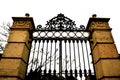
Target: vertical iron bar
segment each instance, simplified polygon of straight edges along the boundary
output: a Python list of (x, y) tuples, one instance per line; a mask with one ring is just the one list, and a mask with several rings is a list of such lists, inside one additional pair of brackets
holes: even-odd
[(75, 67), (76, 70), (76, 60), (75, 49), (75, 41), (73, 39), (73, 43), (74, 55)]
[(65, 40), (65, 59), (66, 71), (67, 69), (67, 48), (66, 44), (67, 40)]
[(88, 62), (89, 72), (90, 77), (91, 75), (90, 65), (88, 52), (87, 44), (87, 40), (85, 40), (86, 49)]
[(55, 40), (55, 47), (54, 60), (54, 69), (53, 73), (54, 79), (55, 80), (56, 74), (56, 50), (57, 52), (56, 46), (57, 40)]
[(57, 40), (55, 40), (55, 50), (54, 61), (54, 70), (56, 70), (56, 44)]
[(48, 44), (49, 40), (47, 40), (46, 51), (46, 55), (45, 66), (45, 71), (46, 69), (47, 62), (48, 50)]
[(35, 52), (36, 46), (36, 44), (37, 40), (33, 40), (35, 41), (34, 45), (33, 56), (32, 60), (31, 69), (31, 71), (34, 63)]
[(41, 48), (42, 52), (41, 58), (40, 69), (42, 67), (43, 55), (44, 51), (43, 53), (44, 49), (44, 44), (45, 40), (43, 40), (42, 50)]
[(62, 40), (59, 40), (60, 44), (59, 42), (59, 74), (61, 78), (62, 76)]
[(77, 40), (77, 42), (78, 52), (79, 64), (80, 69), (81, 69), (81, 65), (80, 56), (79, 44), (79, 40)]
[[(33, 43), (33, 39), (27, 42), (30, 44), (30, 48), (28, 54), (29, 52), (28, 59), (26, 67), (25, 76), (29, 76), (29, 74), (27, 75), (28, 72), (27, 72), (29, 68), (28, 69), (30, 58), (30, 52), (32, 51), (32, 47), (35, 47), (31, 44)], [(29, 73), (30, 73), (30, 72), (29, 71)]]
[(81, 40), (81, 44), (82, 50), (83, 58), (84, 70), (84, 75), (86, 78), (87, 75), (85, 63), (85, 59), (83, 46), (83, 40)]
[(70, 45), (71, 41), (70, 39), (69, 41), (69, 46), (70, 58), (70, 77), (73, 77), (72, 73), (73, 74), (72, 68), (71, 57), (71, 43)]
[(53, 40), (51, 40), (51, 45), (50, 56), (50, 71), (51, 69), (51, 65), (52, 59), (51, 61), (52, 55), (52, 46)]
[(40, 67), (39, 74), (40, 78), (42, 74), (42, 68), (43, 64), (42, 66), (43, 55), (44, 51), (43, 53), (44, 49), (44, 44), (45, 40), (43, 40), (43, 42), (41, 52), (42, 52), (41, 59)]
[(69, 47), (70, 59), (70, 71), (72, 68), (71, 57), (71, 45), (70, 44), (71, 40), (69, 40)]
[[(39, 41), (38, 48), (37, 60), (38, 61), (39, 52), (41, 51), (39, 51), (40, 47), (40, 44), (41, 40), (37, 40)], [(36, 63), (36, 68), (37, 70), (38, 63)]]
[(74, 55), (75, 67), (75, 78), (77, 78), (77, 73), (76, 64), (76, 60), (75, 49), (75, 40), (73, 40), (73, 43)]
[(65, 71), (65, 75), (66, 79), (68, 75), (67, 65), (68, 61), (67, 63), (67, 48), (66, 44), (67, 40), (65, 40), (65, 63), (66, 67)]
[[(92, 50), (91, 45), (94, 42), (90, 41), (90, 38), (89, 38), (90, 51), (91, 51), (90, 55), (91, 54), (91, 57), (92, 57), (93, 70), (94, 70), (94, 74), (96, 79), (96, 71), (95, 71), (95, 65), (93, 63), (94, 63), (94, 60), (93, 60), (93, 55), (92, 55), (92, 52), (93, 50)], [(90, 36), (91, 37), (91, 36)]]
[(48, 44), (49, 40), (46, 40), (47, 44), (46, 45), (46, 54), (45, 65), (44, 76), (44, 80), (45, 80), (46, 74), (47, 69), (46, 71), (47, 60), (48, 50)]
[(89, 59), (87, 46), (87, 40), (85, 40), (86, 50), (87, 54), (88, 64), (89, 70), (90, 68)]
[(79, 71), (79, 75), (81, 79), (82, 80), (82, 75), (81, 64), (80, 55), (79, 44), (79, 40), (77, 40), (78, 53), (79, 63), (80, 70)]
[(49, 80), (51, 80), (51, 63), (52, 59), (51, 61), (52, 55), (52, 46), (53, 40), (51, 40), (51, 45), (50, 56), (50, 60), (49, 71)]

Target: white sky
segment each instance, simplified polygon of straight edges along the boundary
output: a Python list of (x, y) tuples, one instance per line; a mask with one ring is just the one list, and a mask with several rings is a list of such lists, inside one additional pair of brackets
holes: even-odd
[(119, 32), (120, 28), (119, 29), (120, 25), (119, 21), (120, 15), (120, 6), (119, 0), (1, 0), (0, 3), (0, 24), (1, 26), (3, 22), (10, 22), (12, 25), (12, 18), (10, 17), (17, 16), (24, 16), (25, 13), (30, 13), (30, 16), (34, 18), (35, 25), (42, 24), (42, 26), (44, 26), (48, 20), (52, 18), (58, 14), (61, 13), (66, 14), (64, 15), (70, 18), (75, 21), (77, 26), (79, 26), (81, 24), (85, 25), (86, 27), (89, 17), (91, 17), (91, 15), (95, 13), (99, 17), (104, 17), (111, 18), (110, 23), (109, 21), (110, 26), (113, 30), (112, 29), (113, 36), (117, 45), (119, 53), (120, 51), (120, 38), (118, 38), (120, 34)]

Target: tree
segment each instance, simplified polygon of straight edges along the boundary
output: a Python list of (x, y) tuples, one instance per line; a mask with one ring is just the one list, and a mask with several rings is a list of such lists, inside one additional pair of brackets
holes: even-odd
[(7, 40), (9, 35), (10, 29), (10, 23), (2, 23), (4, 24), (0, 25), (0, 54), (3, 54), (3, 50), (4, 50), (6, 43), (7, 45)]

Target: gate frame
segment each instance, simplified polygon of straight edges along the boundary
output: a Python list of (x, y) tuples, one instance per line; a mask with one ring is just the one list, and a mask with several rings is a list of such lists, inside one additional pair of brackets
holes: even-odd
[[(35, 28), (33, 18), (28, 16), (30, 15), (28, 14), (26, 14), (26, 17), (13, 17), (13, 24), (11, 28), (10, 37), (9, 35), (8, 43), (5, 48), (4, 52), (1, 57), (0, 60), (0, 79), (3, 80), (7, 79), (10, 80), (23, 80), (25, 76), (26, 68), (29, 55), (30, 48), (30, 44), (32, 44), (28, 42), (33, 38), (30, 37), (32, 37), (31, 33), (31, 29)], [(112, 36), (111, 29), (108, 22), (109, 20), (109, 18), (97, 18), (96, 15), (93, 15), (89, 20), (88, 22), (87, 29), (91, 31), (91, 38), (90, 40), (92, 53), (91, 53), (93, 57), (94, 63), (93, 63), (95, 67), (96, 78), (99, 80), (111, 80), (109, 79), (119, 80), (120, 78), (120, 59)], [(19, 50), (19, 56), (18, 53), (15, 53), (15, 47), (18, 52)], [(25, 36), (23, 37), (18, 37), (20, 36)], [(23, 46), (20, 46), (21, 45)]]
[[(33, 30), (33, 35), (35, 34), (37, 35), (33, 36), (34, 46), (35, 47), (35, 46), (38, 41), (40, 45), (40, 43), (42, 39), (44, 44), (45, 40), (48, 41), (46, 40), (50, 40), (51, 43), (54, 41), (52, 40), (59, 41), (59, 76), (61, 79), (62, 75), (63, 74), (64, 74), (66, 75), (65, 77), (67, 78), (68, 76), (67, 75), (70, 74), (70, 78), (72, 75), (72, 78), (74, 73), (76, 75), (73, 77), (77, 78), (77, 75), (80, 75), (80, 78), (84, 77), (82, 75), (83, 73), (86, 78), (87, 74), (89, 74), (89, 76), (92, 76), (90, 65), (89, 59), (89, 55), (87, 47), (87, 41), (89, 41), (89, 35), (89, 30), (86, 30), (85, 27), (86, 26), (80, 25), (80, 27), (76, 27), (76, 25), (74, 21), (60, 13), (61, 14), (59, 14), (55, 17), (54, 17), (48, 21), (47, 22), (46, 27), (43, 27), (40, 25), (39, 24), (35, 30)], [(65, 44), (67, 40), (69, 44), (69, 46), (71, 42), (75, 43), (75, 40), (78, 45), (80, 41), (81, 45), (82, 43), (82, 52), (83, 56), (82, 56), (83, 58), (84, 70), (81, 70), (81, 66), (79, 72), (75, 67), (75, 71), (70, 68), (70, 72), (68, 74), (68, 70), (65, 70), (65, 74), (62, 70), (63, 65), (62, 67), (62, 42), (63, 40)], [(40, 67), (36, 68), (33, 72), (33, 70), (30, 70), (29, 75), (28, 74), (27, 78), (30, 78), (30, 75), (33, 75), (39, 72), (39, 75), (43, 74), (41, 72), (45, 71), (47, 70), (46, 69), (42, 71), (41, 69), (37, 69)], [(85, 58), (84, 54), (83, 43), (84, 41), (86, 45), (86, 51), (87, 49), (86, 54), (88, 59), (86, 60), (88, 61), (84, 61), (84, 56)], [(33, 58), (30, 64), (34, 64), (34, 61), (33, 61), (35, 53), (35, 48), (34, 48), (33, 55), (32, 53), (33, 57)], [(89, 69), (87, 73), (87, 71), (85, 65), (86, 67), (85, 62), (87, 62), (89, 66)], [(39, 37), (38, 37), (43, 31), (45, 34), (44, 38), (43, 36)], [(48, 35), (49, 32), (52, 32), (53, 35), (50, 38)], [(59, 37), (57, 36), (56, 38), (55, 33), (56, 33), (58, 32), (60, 33)], [(66, 32), (67, 36), (65, 37), (66, 36), (62, 36), (63, 31), (64, 32)], [(74, 37), (72, 36), (70, 36), (71, 31), (72, 32), (74, 33)], [(77, 32), (78, 32), (82, 35), (78, 37)], [(85, 36), (84, 33), (87, 33), (88, 35), (88, 36)], [(47, 74), (52, 74), (51, 73), (51, 72), (50, 68), (49, 71), (50, 73)], [(46, 73), (47, 72), (44, 72), (45, 74), (42, 76), (46, 75)], [(57, 72), (54, 69), (53, 73), (54, 75), (54, 71)], [(81, 65), (80, 63), (82, 62), (80, 61), (79, 65)], [(71, 61), (70, 59), (70, 63), (71, 65)], [(46, 42), (48, 43), (50, 41)], [(32, 67), (34, 66), (32, 65), (31, 65)], [(56, 75), (55, 73), (54, 77)], [(74, 56), (76, 57), (75, 54)], [(54, 34), (54, 38), (53, 36)], [(61, 34), (61, 38), (60, 36)], [(68, 36), (69, 34), (69, 38)], [(36, 62), (38, 62), (37, 60)], [(71, 53), (70, 54), (71, 56)]]

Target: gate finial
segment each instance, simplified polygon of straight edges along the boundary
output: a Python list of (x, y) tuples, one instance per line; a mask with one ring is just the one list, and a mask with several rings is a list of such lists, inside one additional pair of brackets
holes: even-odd
[(94, 14), (93, 13), (92, 18), (96, 18), (97, 16), (98, 15)]
[(26, 13), (25, 16), (28, 17), (31, 15), (28, 13)]

